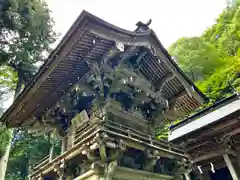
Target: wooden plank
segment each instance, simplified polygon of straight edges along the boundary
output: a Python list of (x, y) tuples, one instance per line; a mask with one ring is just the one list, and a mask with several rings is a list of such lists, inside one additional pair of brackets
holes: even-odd
[(74, 179), (72, 180), (99, 180), (99, 178), (93, 170), (90, 170), (85, 173)]
[[(79, 29), (78, 30), (73, 36), (67, 39), (68, 43), (69, 44), (66, 44), (62, 45), (61, 50), (52, 57), (49, 58), (52, 58), (52, 62), (49, 67), (48, 65), (45, 71), (41, 72), (43, 74), (38, 73), (39, 78), (37, 80), (31, 88), (29, 86), (29, 92), (22, 98), (21, 102), (15, 105), (15, 102), (14, 105), (14, 112), (13, 112), (7, 117), (8, 119), (9, 124), (13, 118), (20, 112), (26, 102), (31, 102), (30, 99), (33, 95), (34, 94), (38, 92), (41, 85), (52, 71), (55, 69), (60, 62), (66, 55), (79, 38), (79, 37), (85, 32)], [(18, 101), (18, 98), (17, 99)]]
[(193, 159), (193, 163), (198, 163), (202, 161), (208, 160), (209, 159), (214, 158), (218, 156), (222, 156), (220, 155), (224, 152), (222, 151), (218, 151), (216, 152), (212, 152), (197, 158)]
[(132, 169), (123, 167), (117, 167), (114, 173), (113, 177), (118, 179), (125, 180), (133, 180), (144, 179), (159, 180), (174, 180), (174, 177), (172, 176), (167, 175), (163, 174), (153, 173), (145, 171), (137, 170)]

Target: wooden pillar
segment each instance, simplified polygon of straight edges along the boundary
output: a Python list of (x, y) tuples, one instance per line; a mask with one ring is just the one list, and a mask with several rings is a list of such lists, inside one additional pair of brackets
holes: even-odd
[(226, 164), (229, 170), (233, 180), (239, 180), (239, 179), (237, 175), (236, 170), (235, 170), (230, 158), (228, 154), (224, 154), (223, 157)]
[(186, 172), (185, 174), (184, 172), (185, 179), (187, 180), (191, 180), (190, 174)]
[(61, 147), (61, 153), (64, 153), (67, 149), (67, 145), (68, 137), (66, 136), (67, 137), (63, 137)]
[(237, 164), (238, 168), (237, 168), (240, 176), (240, 145), (237, 145), (236, 148), (236, 156)]
[(51, 162), (53, 160), (54, 156), (54, 145), (52, 145), (50, 149), (49, 161)]
[(67, 141), (67, 149), (71, 149), (74, 145), (74, 137), (75, 136), (72, 135), (68, 136)]

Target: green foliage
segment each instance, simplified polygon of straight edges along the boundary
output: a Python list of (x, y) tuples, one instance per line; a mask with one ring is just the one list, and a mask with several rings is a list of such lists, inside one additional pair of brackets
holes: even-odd
[(165, 139), (167, 139), (168, 135), (168, 129), (169, 125), (165, 125), (164, 127), (158, 128), (156, 130), (156, 139), (160, 140)]
[[(181, 38), (169, 48), (170, 54), (176, 58), (177, 62), (184, 71), (211, 100), (206, 106), (233, 93), (233, 89), (240, 91), (240, 33), (240, 9), (238, 5), (224, 9), (217, 19), (216, 24), (206, 30), (203, 35), (199, 37)], [(11, 90), (15, 90), (17, 83), (20, 88), (30, 80), (36, 71), (35, 64), (43, 59), (43, 51), (49, 51), (49, 45), (56, 39), (52, 29), (53, 23), (49, 15), (49, 11), (44, 1), (40, 0), (23, 0), (19, 1), (13, 0), (0, 1), (0, 17), (2, 21), (0, 32), (0, 89), (5, 88)], [(47, 136), (37, 137), (33, 137), (20, 129), (15, 135), (13, 141), (6, 178), (8, 180), (25, 180), (28, 174), (28, 169), (36, 162), (48, 154), (51, 143)], [(2, 125), (0, 128), (0, 158), (4, 152), (4, 148), (8, 142), (10, 135)], [(169, 133), (167, 127), (157, 130), (156, 135), (158, 139), (165, 139)], [(5, 93), (0, 90), (0, 95)]]
[(206, 43), (207, 42), (208, 42), (215, 46), (215, 48), (220, 50), (222, 55), (227, 56), (235, 56), (240, 46), (240, 31), (239, 33), (240, 25), (240, 13), (239, 2), (237, 5), (232, 7), (228, 7), (225, 9), (223, 11), (219, 16), (217, 19), (216, 24), (213, 25), (213, 26), (206, 30), (202, 37)]
[[(34, 137), (28, 134), (26, 131), (22, 130), (18, 130), (18, 133), (17, 131), (15, 137), (13, 140), (10, 157), (7, 170), (6, 177), (7, 180), (25, 180), (28, 174), (29, 170), (34, 164), (49, 154), (50, 148), (53, 142), (50, 140), (48, 136), (42, 136)], [(57, 154), (59, 154), (59, 147), (60, 147), (58, 142), (55, 142), (55, 146), (57, 147)]]
[(14, 91), (17, 81), (18, 81), (17, 74), (11, 67), (3, 65), (4, 66), (0, 66), (0, 85), (2, 92), (0, 95), (2, 98), (4, 94), (5, 96), (6, 94), (6, 93), (10, 91)]
[(229, 58), (229, 61), (225, 66), (220, 69), (216, 70), (216, 72), (207, 79), (205, 81), (201, 81), (196, 83), (200, 89), (212, 99), (216, 101), (221, 99), (230, 95), (235, 91), (239, 91), (240, 89), (240, 59), (235, 57), (236, 58), (232, 57), (232, 63)]
[[(50, 12), (43, 0), (24, 0), (20, 1), (10, 0), (0, 1), (0, 17), (1, 21), (0, 36), (0, 66), (4, 66), (8, 68), (12, 68), (13, 70), (7, 72), (9, 81), (4, 81), (0, 82), (0, 84), (5, 84), (6, 87), (12, 86), (16, 86), (17, 82), (19, 83), (18, 87), (18, 91), (21, 89), (22, 85), (27, 83), (31, 79), (33, 75), (36, 71), (36, 63), (43, 60), (43, 52), (50, 51), (49, 45), (54, 42), (55, 38), (55, 34), (53, 30), (53, 22), (49, 14)], [(0, 68), (0, 73), (6, 73)], [(10, 73), (14, 71), (13, 75)], [(16, 81), (17, 78), (19, 81)]]
[[(24, 179), (28, 174), (28, 169), (31, 164), (31, 162), (35, 162), (36, 157), (38, 158), (42, 158), (47, 154), (46, 151), (47, 151), (49, 146), (45, 146), (49, 144), (44, 142), (38, 141), (31, 137), (28, 137), (24, 136), (24, 138), (19, 140), (18, 140), (16, 144), (12, 146), (11, 155), (9, 160), (7, 173), (6, 175), (6, 179)], [(38, 147), (41, 146), (42, 148)], [(37, 144), (32, 144), (35, 143)]]
[(10, 136), (9, 129), (8, 131), (4, 125), (0, 125), (0, 160), (1, 158), (4, 154), (5, 153), (5, 149), (9, 142)]
[[(4, 102), (6, 96), (9, 96), (9, 92), (15, 91), (15, 97), (21, 91), (22, 87), (26, 86), (36, 72), (37, 70), (37, 64), (45, 59), (43, 54), (50, 51), (50, 44), (54, 42), (56, 37), (53, 28), (54, 23), (50, 16), (50, 12), (44, 0), (4, 0), (0, 2), (0, 20), (1, 18), (0, 27), (0, 94), (1, 102)], [(20, 133), (14, 134), (14, 143), (13, 143), (9, 162), (8, 171), (6, 179), (24, 179), (26, 176), (28, 168), (31, 164), (28, 159), (31, 158), (35, 162), (35, 156), (41, 158), (48, 148), (47, 143), (43, 140), (33, 138), (22, 132)], [(0, 153), (3, 154), (5, 150), (4, 150), (9, 141), (9, 137), (11, 137), (11, 133), (3, 127), (1, 127), (0, 134), (1, 139), (0, 140)]]
[(191, 79), (195, 81), (204, 79), (212, 74), (215, 70), (215, 69), (220, 67), (225, 63), (221, 56), (220, 52), (211, 44), (207, 42), (206, 42), (199, 37), (193, 37), (191, 38), (181, 38), (170, 47), (169, 50), (170, 54), (176, 58), (177, 62), (179, 65), (183, 70)]
[(198, 37), (186, 38), (181, 38), (169, 48), (170, 53), (177, 59), (177, 62), (184, 71), (210, 99), (210, 104), (223, 98), (228, 96), (234, 92), (240, 90), (239, 84), (240, 60), (239, 62), (240, 46), (240, 35), (239, 31), (240, 27), (240, 7), (238, 2), (235, 6), (225, 8), (222, 12), (217, 19), (215, 24), (204, 32), (202, 36)]
[[(210, 101), (192, 112), (188, 115), (194, 114), (200, 110), (211, 105), (216, 102), (231, 95), (236, 92), (240, 92), (240, 18), (240, 0), (234, 6), (230, 6), (224, 9), (222, 13), (218, 17), (215, 24), (214, 24), (209, 28), (199, 37), (181, 38), (174, 43), (169, 49), (170, 54), (175, 57), (178, 64), (183, 70), (195, 83), (202, 92), (209, 97)], [(181, 122), (181, 119), (176, 120)]]

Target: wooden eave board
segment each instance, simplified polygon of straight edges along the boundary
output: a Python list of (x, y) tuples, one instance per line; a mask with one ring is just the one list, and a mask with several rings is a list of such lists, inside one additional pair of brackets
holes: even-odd
[(171, 132), (169, 135), (168, 140), (171, 141), (175, 141), (180, 138), (182, 138), (187, 135), (191, 133), (193, 133), (207, 127), (214, 123), (220, 123), (220, 121), (224, 120), (224, 118), (230, 115), (239, 111), (240, 109), (240, 100), (238, 97), (238, 99), (224, 106), (197, 119), (191, 122), (173, 130)]
[[(147, 75), (151, 74), (161, 78), (163, 77), (159, 74), (164, 72), (161, 69), (165, 66), (176, 75), (176, 78), (166, 83), (164, 90), (165, 95), (171, 100), (176, 95), (184, 91), (185, 95), (185, 98), (179, 100), (181, 108), (188, 112), (197, 107), (205, 100), (205, 96), (200, 92), (178, 67), (164, 48), (152, 30), (150, 30), (143, 32), (134, 32), (121, 29), (106, 22), (96, 17), (85, 11), (83, 11), (54, 51), (50, 55), (34, 78), (17, 98), (9, 109), (4, 114), (1, 119), (1, 121), (6, 123), (10, 127), (29, 126), (33, 122), (28, 120), (37, 115), (45, 112), (45, 110), (50, 108), (78, 81), (87, 73), (91, 70), (91, 66), (90, 62), (102, 57), (111, 50), (116, 42), (120, 42), (126, 45), (137, 46), (143, 46), (151, 48), (155, 48), (158, 57), (148, 54), (149, 58), (147, 63), (152, 64), (151, 68), (144, 67)], [(156, 65), (158, 60), (163, 62), (162, 66)]]

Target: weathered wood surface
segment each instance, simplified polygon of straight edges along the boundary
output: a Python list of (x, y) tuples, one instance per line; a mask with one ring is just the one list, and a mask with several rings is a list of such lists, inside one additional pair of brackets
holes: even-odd
[[(90, 156), (88, 157), (88, 151), (92, 149), (93, 150), (99, 147), (100, 156), (103, 162), (109, 157), (105, 154), (106, 148), (111, 149), (116, 152), (120, 145), (115, 142), (121, 142), (121, 144), (129, 148), (137, 149), (143, 151), (147, 148), (153, 149), (157, 152), (156, 156), (169, 158), (172, 159), (177, 159), (181, 160), (183, 158), (188, 158), (179, 150), (177, 153), (170, 148), (173, 146), (169, 145), (170, 146), (163, 145), (163, 142), (158, 142), (152, 138), (146, 138), (146, 135), (140, 133), (128, 131), (126, 134), (125, 129), (120, 129), (120, 132), (117, 134), (115, 129), (108, 130), (107, 127), (98, 126), (97, 130), (90, 125), (86, 128), (84, 132), (80, 131), (76, 136), (79, 140), (75, 143), (73, 147), (69, 149), (59, 156), (55, 158), (51, 161), (45, 161), (39, 165), (35, 167), (33, 174), (29, 175), (33, 177), (40, 173), (47, 174), (54, 170), (54, 165), (64, 159), (66, 162), (70, 161), (74, 158), (78, 157), (82, 157), (84, 160), (87, 157), (90, 158)], [(106, 137), (99, 141), (97, 140), (98, 136), (99, 138)], [(117, 153), (116, 156), (113, 153), (113, 157), (118, 157)], [(106, 135), (101, 136), (102, 133)], [(111, 126), (112, 129), (115, 126)], [(101, 143), (105, 143), (102, 146)]]
[[(174, 177), (166, 175), (164, 175), (142, 171), (133, 170), (128, 168), (121, 167), (117, 167), (117, 168), (115, 171), (111, 180), (174, 180)], [(75, 180), (106, 180), (103, 176), (99, 175), (96, 175), (98, 174), (91, 170), (84, 174), (74, 179)]]

